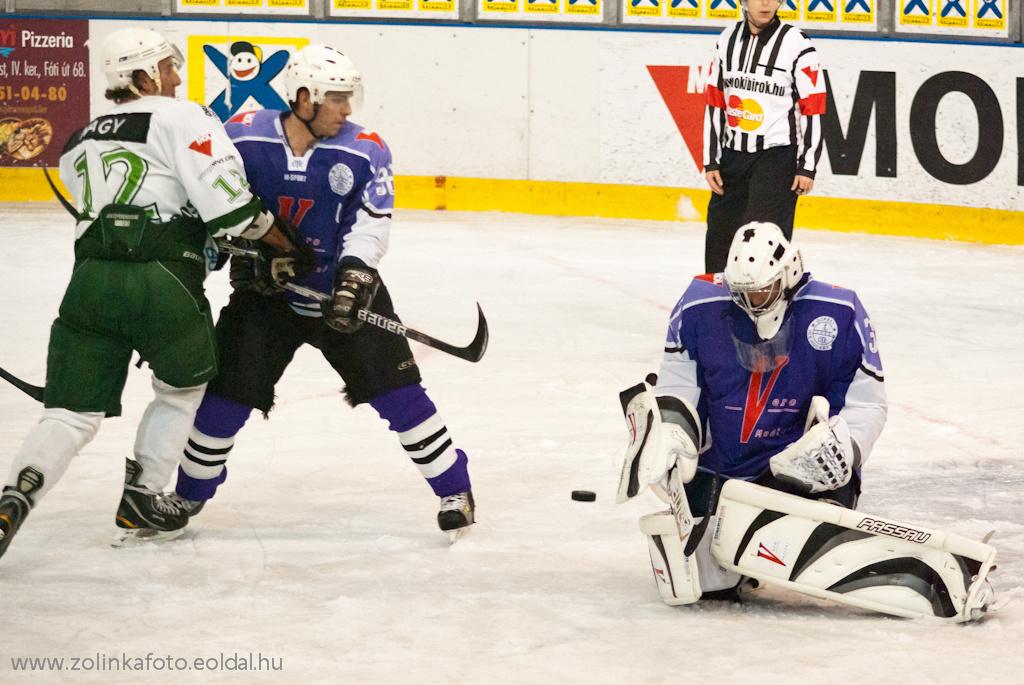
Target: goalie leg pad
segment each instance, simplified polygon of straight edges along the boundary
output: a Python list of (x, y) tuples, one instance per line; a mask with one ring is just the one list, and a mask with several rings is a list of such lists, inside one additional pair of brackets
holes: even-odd
[(784, 586), (800, 593), (889, 614), (911, 618), (935, 617), (955, 623), (981, 618), (996, 599), (986, 578), (995, 561), (995, 548), (954, 534), (918, 527), (787, 494), (738, 480), (729, 480), (722, 489), (711, 547), (713, 557), (723, 566), (766, 583)]
[(640, 530), (647, 536), (652, 568), (660, 596), (667, 605), (674, 606), (692, 604), (701, 598), (701, 589), (698, 566), (695, 556), (686, 557), (684, 553), (686, 538), (680, 539), (675, 519), (671, 511), (664, 511), (644, 516), (640, 520)]
[[(699, 600), (703, 593), (733, 588), (741, 581), (741, 575), (724, 568), (711, 556), (711, 535), (705, 534), (692, 555), (688, 557), (683, 552), (689, 536), (680, 537), (674, 515), (671, 511), (662, 511), (642, 517), (640, 521), (640, 529), (647, 537), (652, 566), (660, 595), (665, 603), (672, 606), (690, 604)], [(713, 519), (707, 529), (715, 529)]]

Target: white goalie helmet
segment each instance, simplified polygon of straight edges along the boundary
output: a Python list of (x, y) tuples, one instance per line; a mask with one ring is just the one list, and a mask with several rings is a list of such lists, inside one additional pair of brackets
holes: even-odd
[(760, 338), (770, 340), (778, 333), (795, 287), (804, 276), (804, 266), (800, 251), (791, 245), (777, 225), (763, 222), (752, 222), (740, 228), (735, 235), (729, 251), (724, 277), (733, 301), (748, 314), (755, 324)]
[(107, 37), (100, 50), (101, 70), (107, 78), (110, 88), (130, 88), (135, 92), (132, 75), (137, 70), (142, 70), (155, 80), (159, 91), (160, 85), (160, 75), (159, 64), (164, 58), (173, 57), (176, 69), (184, 65), (184, 59), (176, 46), (160, 34), (151, 29), (128, 28), (114, 32)]
[(298, 91), (303, 87), (307, 89), (313, 104), (318, 105), (324, 101), (328, 92), (351, 92), (350, 104), (354, 112), (361, 107), (363, 99), (363, 90), (361, 74), (350, 59), (342, 53), (328, 46), (320, 44), (313, 44), (304, 47), (296, 52), (291, 58), (284, 69), (283, 80), (289, 105), (295, 107)]

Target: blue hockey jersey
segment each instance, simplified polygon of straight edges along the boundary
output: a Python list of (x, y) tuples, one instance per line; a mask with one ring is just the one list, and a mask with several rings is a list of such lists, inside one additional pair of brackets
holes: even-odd
[(695, 277), (672, 312), (656, 394), (682, 397), (696, 405), (705, 432), (697, 467), (714, 473), (720, 466), (723, 476), (752, 479), (767, 471), (769, 459), (802, 435), (812, 396), (822, 395), (830, 402), (830, 414), (844, 417), (864, 462), (884, 425), (887, 410), (882, 367), (875, 334), (866, 311), (853, 291), (818, 282), (806, 274), (786, 312), (780, 332), (770, 341), (760, 341), (751, 318), (733, 302), (721, 273)]
[[(250, 187), (268, 209), (292, 221), (317, 255), (317, 268), (296, 283), (328, 294), (332, 290), (335, 266), (342, 257), (356, 257), (375, 269), (388, 248), (391, 214), (395, 200), (390, 150), (379, 135), (347, 120), (335, 137), (317, 142), (303, 157), (295, 157), (285, 135), (279, 110), (262, 110), (238, 114), (224, 126), (241, 155)], [(301, 314), (320, 316), (319, 304), (289, 291), (286, 295), (293, 308)]]

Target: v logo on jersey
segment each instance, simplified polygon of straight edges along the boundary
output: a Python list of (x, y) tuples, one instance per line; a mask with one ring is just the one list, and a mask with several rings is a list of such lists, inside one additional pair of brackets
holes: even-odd
[(781, 371), (788, 363), (789, 357), (782, 357), (778, 360), (779, 365), (773, 371), (763, 392), (761, 390), (763, 372), (753, 372), (749, 383), (747, 397), (744, 410), (741, 434), (741, 443), (747, 443), (768, 402), (769, 397)]
[(300, 198), (298, 201), (298, 209), (292, 218), (292, 210), (295, 202), (295, 198), (288, 196), (279, 196), (279, 215), (286, 218), (290, 219), (295, 226), (299, 226), (304, 216), (314, 204), (314, 200)]
[(205, 134), (194, 141), (189, 145), (189, 149), (211, 157), (212, 157), (212, 136), (209, 134)]
[(758, 551), (756, 556), (760, 558), (764, 558), (771, 562), (775, 563), (781, 566), (785, 566), (785, 563), (776, 555), (765, 547), (763, 543), (759, 543)]

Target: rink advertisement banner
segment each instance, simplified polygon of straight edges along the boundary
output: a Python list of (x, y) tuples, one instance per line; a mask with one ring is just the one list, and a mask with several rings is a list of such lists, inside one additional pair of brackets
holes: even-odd
[(237, 112), (264, 109), (288, 110), (288, 106), (284, 100), (285, 92), (281, 74), (292, 53), (308, 44), (308, 38), (293, 36), (266, 36), (251, 30), (234, 36), (193, 34), (187, 37), (187, 59), (189, 67), (188, 99), (209, 106), (220, 119), (225, 122)]
[[(349, 24), (341, 36), (334, 25), (276, 22), (169, 21), (157, 25), (183, 51), (188, 61), (179, 95), (207, 105), (223, 119), (252, 108), (286, 109), (281, 71), (289, 55), (307, 43), (332, 43), (350, 57), (363, 74), (365, 104), (351, 119), (380, 134), (394, 152), (394, 171), (404, 190), (398, 205), (634, 217), (702, 219), (710, 193), (701, 167), (704, 86), (717, 35), (634, 31), (528, 29), (509, 26), (454, 26)], [(939, 208), (975, 210), (977, 225), (1024, 209), (1024, 47), (814, 38), (827, 88), (827, 111), (822, 120), (824, 148), (811, 197), (800, 199), (800, 217), (816, 206), (828, 211), (813, 218), (823, 228), (859, 215), (861, 209), (894, 208), (912, 226), (933, 222)], [(89, 68), (92, 117), (110, 111), (96, 53)], [(91, 21), (89, 43), (97, 46), (124, 21)], [(22, 196), (11, 196), (14, 185), (5, 185), (6, 199), (51, 196), (40, 174)], [(19, 47), (0, 64), (18, 56)]]
[(0, 167), (57, 167), (61, 149), (72, 133), (89, 122), (89, 113), (81, 105), (89, 97), (88, 60), (88, 20), (23, 19), (12, 17), (0, 25)]
[(1009, 0), (897, 0), (894, 9), (896, 16), (895, 27), (897, 32), (910, 33), (946, 34), (956, 36), (970, 36), (1006, 38), (1010, 34), (1006, 16), (1009, 9)]
[[(1024, 211), (1024, 136), (1017, 133), (1024, 128), (1024, 51), (1019, 47), (973, 46), (890, 42), (882, 49), (872, 49), (870, 42), (814, 38), (827, 82), (827, 112), (823, 119), (824, 149), (813, 192), (818, 196), (945, 204)], [(703, 188), (702, 155), (704, 88), (713, 42), (701, 37), (677, 37), (639, 41), (607, 39), (601, 52), (601, 120), (602, 182)], [(634, 89), (632, 98), (621, 97), (626, 87), (646, 81), (648, 86)]]
[(600, 23), (603, 18), (605, 0), (477, 0), (477, 12), (481, 19), (491, 20), (524, 21), (581, 22)]
[[(699, 28), (724, 27), (743, 18), (740, 0), (620, 0), (622, 23)], [(876, 0), (783, 0), (778, 11), (778, 18), (802, 28), (847, 31), (874, 31), (877, 27)]]
[(329, 6), (331, 16), (348, 17), (372, 17), (402, 19), (458, 20), (460, 10), (460, 0), (331, 0)]
[(262, 15), (309, 15), (310, 0), (176, 0), (176, 12), (182, 14), (206, 13), (235, 14), (243, 12), (258, 12)]

